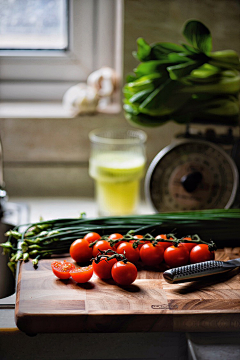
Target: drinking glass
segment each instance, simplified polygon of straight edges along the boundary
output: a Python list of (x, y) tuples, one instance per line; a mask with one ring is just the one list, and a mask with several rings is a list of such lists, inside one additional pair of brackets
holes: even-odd
[(146, 158), (145, 149), (146, 134), (142, 130), (125, 128), (101, 128), (90, 132), (89, 137), (91, 144), (91, 152), (89, 162), (89, 174), (95, 181), (95, 191), (99, 216), (119, 216), (136, 214), (140, 198), (140, 182), (145, 173)]

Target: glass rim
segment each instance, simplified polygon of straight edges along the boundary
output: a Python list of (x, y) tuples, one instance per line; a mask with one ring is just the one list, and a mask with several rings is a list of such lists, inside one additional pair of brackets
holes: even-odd
[[(147, 139), (147, 135), (143, 130), (139, 129), (124, 127), (102, 127), (93, 130), (89, 132), (89, 137), (90, 141), (94, 143), (109, 144), (141, 144), (145, 143)], [(106, 136), (107, 133), (112, 134), (116, 133), (120, 134), (121, 133), (127, 135), (136, 134), (136, 136), (134, 136), (126, 138), (123, 137), (119, 138), (110, 137)], [(104, 135), (105, 132), (105, 136)]]

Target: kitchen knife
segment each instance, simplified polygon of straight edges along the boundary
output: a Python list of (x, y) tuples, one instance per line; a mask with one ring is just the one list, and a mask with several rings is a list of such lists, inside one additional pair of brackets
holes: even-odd
[(212, 260), (188, 265), (170, 269), (165, 271), (163, 274), (164, 279), (169, 283), (173, 284), (183, 282), (199, 280), (207, 276), (212, 275), (224, 273), (229, 271), (235, 268), (240, 266), (240, 258), (227, 261), (216, 261)]

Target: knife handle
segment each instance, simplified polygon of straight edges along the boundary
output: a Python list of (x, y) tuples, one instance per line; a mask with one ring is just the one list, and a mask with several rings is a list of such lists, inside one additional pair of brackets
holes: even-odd
[(237, 267), (237, 265), (226, 262), (210, 260), (210, 261), (192, 264), (166, 270), (163, 274), (164, 279), (170, 284), (176, 283), (196, 280), (210, 275), (222, 273), (226, 272), (232, 269)]

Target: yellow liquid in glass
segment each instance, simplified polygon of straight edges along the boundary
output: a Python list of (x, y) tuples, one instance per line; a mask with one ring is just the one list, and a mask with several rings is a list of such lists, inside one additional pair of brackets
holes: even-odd
[(96, 180), (96, 193), (99, 210), (99, 213), (104, 216), (125, 215), (132, 214), (136, 212), (139, 199), (140, 183), (140, 179), (143, 177), (145, 169), (145, 159), (143, 155), (127, 152), (116, 151), (112, 152), (100, 153), (90, 158), (90, 169), (89, 167), (90, 176)]

